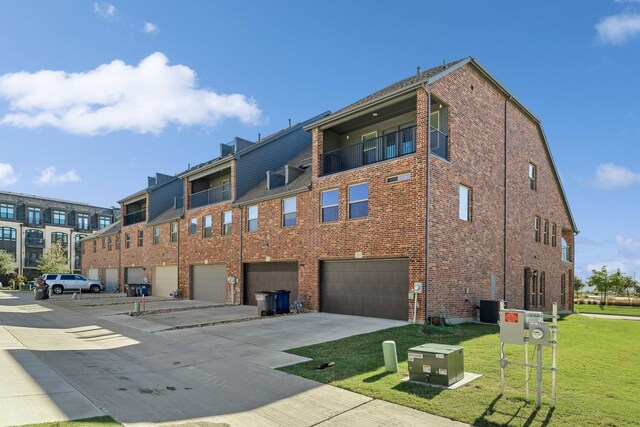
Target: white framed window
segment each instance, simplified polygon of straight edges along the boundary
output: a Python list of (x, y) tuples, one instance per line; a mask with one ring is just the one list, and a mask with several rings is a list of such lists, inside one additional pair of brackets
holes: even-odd
[(231, 235), (232, 233), (232, 211), (230, 210), (222, 213), (222, 234), (225, 235)]
[[(129, 249), (130, 247), (131, 235), (128, 231), (126, 234), (125, 232), (125, 249)], [(95, 243), (96, 241), (94, 239), (94, 253), (95, 251)]]
[(99, 219), (99, 229), (105, 228), (111, 224), (111, 220), (109, 217), (105, 216), (100, 216)]
[(89, 228), (89, 215), (87, 214), (78, 213), (77, 216), (77, 228), (83, 230), (88, 230)]
[(13, 204), (0, 203), (0, 219), (15, 219), (15, 209)]
[(109, 236), (108, 239), (108, 251), (112, 251), (112, 236)]
[[(106, 249), (106, 238), (103, 237), (101, 241), (102, 241), (102, 249)], [(53, 239), (53, 236), (52, 237)]]
[(411, 173), (403, 173), (403, 174), (387, 177), (386, 180), (387, 183), (394, 183), (398, 182), (407, 181), (411, 179)]
[(440, 111), (438, 110), (439, 111), (435, 111), (430, 114), (430, 126), (436, 130), (440, 130), (441, 123), (440, 120)]
[(543, 225), (543, 243), (547, 245), (549, 244), (549, 224), (548, 220), (545, 219)]
[(143, 230), (139, 230), (138, 233), (138, 245), (139, 247), (143, 247), (144, 243), (144, 234)]
[(173, 242), (177, 242), (178, 238), (178, 223), (176, 222), (172, 222), (170, 226), (171, 233), (170, 236), (170, 240), (173, 244)]
[(192, 218), (191, 220), (190, 218), (189, 229), (189, 235), (196, 235), (197, 233), (197, 222), (198, 222), (197, 218)]
[(282, 200), (282, 204), (283, 218), (282, 223), (283, 227), (291, 227), (296, 225), (297, 219), (297, 204), (296, 197), (291, 197)]
[(338, 206), (339, 198), (339, 194), (338, 189), (333, 189), (331, 190), (323, 191), (321, 194), (321, 222), (333, 222), (338, 220), (339, 216)]
[(528, 168), (528, 181), (529, 187), (532, 191), (537, 189), (537, 167), (533, 163), (529, 163)]
[(360, 218), (368, 216), (368, 183), (362, 183), (349, 186), (349, 209), (348, 213), (350, 219)]
[(60, 225), (66, 225), (66, 212), (62, 211), (54, 210), (53, 213), (53, 224)]
[(160, 226), (154, 226), (153, 233), (153, 244), (155, 245), (159, 244), (160, 240)]
[(258, 207), (257, 205), (254, 205), (247, 207), (247, 231), (249, 232), (253, 232), (258, 230)]
[(472, 189), (468, 187), (463, 185), (459, 185), (459, 219), (470, 222), (472, 219)]
[(203, 219), (203, 237), (211, 237), (212, 233), (212, 216), (210, 215), (206, 215)]
[(539, 216), (535, 216), (534, 219), (534, 238), (536, 242), (540, 242), (540, 218)]
[(552, 247), (556, 247), (557, 245), (557, 227), (555, 223), (553, 223), (551, 227), (551, 243)]

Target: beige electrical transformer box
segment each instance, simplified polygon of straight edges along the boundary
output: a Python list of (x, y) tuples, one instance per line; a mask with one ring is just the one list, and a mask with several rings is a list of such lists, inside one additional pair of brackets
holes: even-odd
[(408, 349), (409, 380), (447, 386), (451, 385), (465, 378), (464, 377), (463, 347), (454, 345), (432, 344), (426, 344), (419, 346)]

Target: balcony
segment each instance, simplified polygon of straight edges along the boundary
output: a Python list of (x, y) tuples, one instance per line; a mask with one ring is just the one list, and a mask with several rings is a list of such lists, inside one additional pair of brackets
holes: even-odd
[(416, 149), (416, 127), (414, 126), (364, 141), (323, 154), (323, 175), (331, 174), (403, 156), (414, 153)]
[(175, 209), (179, 209), (184, 207), (184, 197), (174, 197), (174, 207)]
[(142, 210), (135, 211), (127, 214), (124, 216), (124, 225), (131, 225), (137, 223), (144, 222), (146, 219), (146, 209), (142, 209)]
[(448, 135), (432, 126), (430, 132), (430, 145), (431, 153), (436, 155), (444, 159), (448, 160)]
[(45, 242), (43, 238), (40, 238), (29, 237), (25, 238), (25, 246), (27, 247), (40, 248), (44, 248), (45, 246)]
[(562, 249), (562, 259), (563, 261), (572, 262), (571, 251), (571, 246), (564, 246), (560, 249)]
[(191, 194), (189, 202), (189, 209), (192, 209), (225, 201), (230, 200), (231, 196), (230, 188), (228, 184), (223, 184), (218, 186), (209, 188), (208, 189)]

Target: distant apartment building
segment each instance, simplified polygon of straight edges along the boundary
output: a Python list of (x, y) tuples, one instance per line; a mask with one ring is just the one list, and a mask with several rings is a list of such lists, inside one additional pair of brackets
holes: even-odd
[[(505, 299), (510, 307), (550, 311), (552, 302), (558, 302), (562, 311), (572, 311), (574, 236), (577, 230), (540, 122), (518, 99), (473, 58), (466, 58), (411, 75), (335, 112), (322, 114), (255, 143), (240, 138), (221, 146), (221, 156), (173, 176), (160, 174), (149, 179), (147, 188), (121, 200), (121, 225), (85, 238), (83, 272), (118, 275), (120, 290), (127, 283), (140, 283), (146, 276), (156, 296), (179, 290), (180, 297), (229, 304), (255, 304), (254, 292), (267, 289), (288, 289), (307, 309), (335, 313), (423, 321), (442, 314), (459, 321), (472, 319), (481, 300)], [(119, 258), (109, 253), (108, 238), (120, 235)]]
[(119, 217), (120, 209), (97, 207), (82, 203), (3, 191), (0, 195), (0, 247), (14, 256), (16, 273), (24, 275), (30, 279), (38, 275), (37, 262), (50, 248), (52, 244), (59, 243), (65, 251), (69, 261), (67, 271), (80, 273), (82, 264), (82, 254), (80, 242), (83, 238), (96, 231), (109, 226)]

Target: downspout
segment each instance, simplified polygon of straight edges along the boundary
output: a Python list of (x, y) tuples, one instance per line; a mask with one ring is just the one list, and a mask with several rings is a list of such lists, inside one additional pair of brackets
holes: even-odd
[(239, 206), (240, 216), (240, 223), (239, 230), (240, 234), (239, 251), (239, 278), (237, 286), (239, 290), (243, 290), (240, 292), (239, 301), (240, 305), (244, 304), (244, 293), (245, 285), (243, 281), (243, 222), (243, 218), (242, 214), (243, 210), (241, 206)]
[(508, 201), (507, 190), (508, 180), (507, 163), (508, 155), (507, 157), (508, 137), (508, 104), (513, 95), (509, 94), (509, 98), (505, 99), (504, 116), (504, 181), (504, 192), (503, 227), (503, 300), (506, 301), (507, 285), (507, 228), (508, 212), (507, 205)]
[[(177, 225), (177, 287), (178, 297), (179, 299), (180, 291), (180, 238), (180, 223), (179, 219), (176, 221)], [(175, 205), (175, 200), (174, 203)]]
[(431, 170), (430, 165), (430, 159), (431, 155), (430, 150), (430, 131), (431, 93), (428, 88), (428, 79), (422, 86), (428, 97), (427, 102), (427, 117), (426, 121), (427, 143), (427, 163), (426, 186), (426, 199), (425, 222), (425, 288), (424, 292), (425, 298), (425, 323), (429, 322), (428, 309), (429, 295), (428, 297), (429, 285), (429, 234), (430, 226), (429, 228), (430, 184), (430, 174)]

